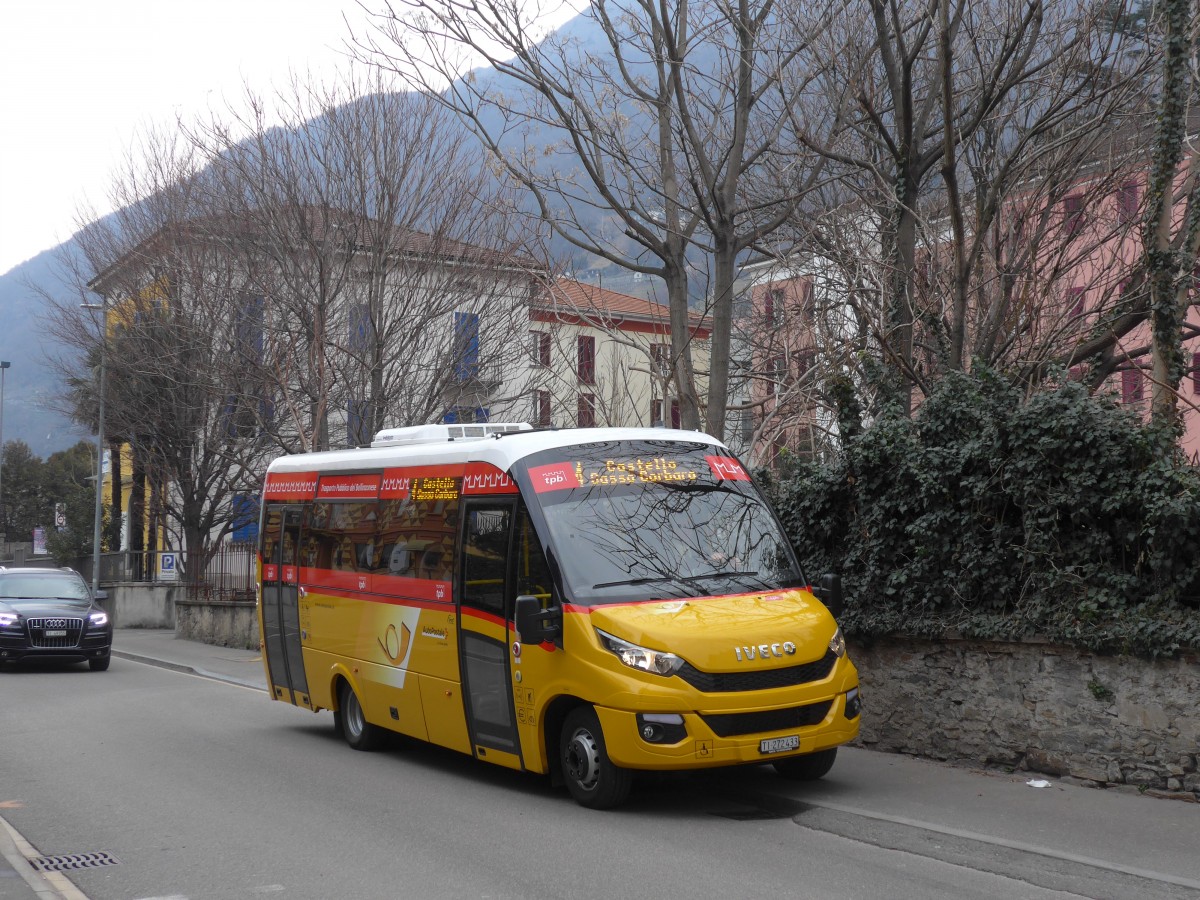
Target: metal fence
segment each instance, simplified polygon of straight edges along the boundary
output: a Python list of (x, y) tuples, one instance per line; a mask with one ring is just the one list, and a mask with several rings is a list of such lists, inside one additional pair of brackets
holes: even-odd
[[(186, 585), (188, 600), (209, 601), (254, 600), (256, 546), (252, 544), (226, 543), (220, 545), (210, 556), (202, 571), (196, 572), (189, 563), (188, 554), (182, 551), (133, 552), (107, 553), (101, 556), (100, 585), (119, 583), (176, 583)], [(92, 559), (79, 560), (78, 569), (87, 581), (91, 581)]]

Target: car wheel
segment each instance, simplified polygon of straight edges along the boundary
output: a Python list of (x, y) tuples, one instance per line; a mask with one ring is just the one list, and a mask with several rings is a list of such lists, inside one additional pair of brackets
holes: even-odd
[(362, 751), (372, 751), (378, 749), (383, 744), (386, 734), (383, 729), (366, 721), (364, 712), (355, 692), (348, 682), (343, 682), (339, 695), (339, 708), (335, 714), (335, 729), (341, 733), (350, 747)]
[(818, 780), (828, 773), (834, 764), (837, 753), (837, 747), (825, 750), (781, 760), (772, 763), (776, 771), (780, 776), (793, 780), (806, 781)]
[(632, 783), (632, 771), (617, 766), (609, 759), (600, 723), (593, 709), (589, 707), (581, 707), (572, 711), (566, 718), (560, 737), (560, 761), (563, 775), (572, 796), (582, 806), (593, 809), (608, 809), (618, 806), (627, 799)]
[(109, 669), (111, 658), (109, 655), (101, 658), (93, 658), (88, 660), (89, 668), (93, 671), (105, 671)]

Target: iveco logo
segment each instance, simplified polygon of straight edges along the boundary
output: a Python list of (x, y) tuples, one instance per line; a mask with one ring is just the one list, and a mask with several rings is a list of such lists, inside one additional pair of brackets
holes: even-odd
[(796, 654), (796, 646), (791, 640), (780, 643), (763, 644), (751, 646), (739, 646), (734, 648), (735, 656), (738, 661), (747, 661), (757, 659), (767, 659), (773, 657), (790, 656)]

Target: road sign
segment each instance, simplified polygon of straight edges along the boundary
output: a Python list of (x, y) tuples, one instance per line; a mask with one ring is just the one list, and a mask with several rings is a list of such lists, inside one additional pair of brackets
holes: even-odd
[(174, 552), (159, 552), (158, 580), (163, 581), (172, 581), (176, 580), (177, 574), (177, 554)]
[(60, 502), (55, 504), (54, 520), (56, 528), (61, 531), (65, 529), (67, 524), (65, 503)]

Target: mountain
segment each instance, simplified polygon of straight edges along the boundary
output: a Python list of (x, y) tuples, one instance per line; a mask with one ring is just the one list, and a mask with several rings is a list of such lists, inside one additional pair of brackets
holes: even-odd
[[(63, 351), (46, 330), (42, 314), (44, 299), (31, 285), (66, 302), (74, 302), (69, 288), (58, 279), (56, 262), (60, 254), (72, 252), (71, 241), (44, 252), (0, 276), (0, 320), (5, 324), (0, 336), (0, 359), (13, 363), (6, 373), (3, 418), (3, 441), (22, 439), (41, 458), (91, 436), (47, 406), (62, 388), (46, 359)], [(552, 239), (551, 252), (567, 263), (580, 280), (602, 282), (605, 287), (641, 296), (655, 295), (654, 280), (639, 276), (582, 252), (560, 238)], [(601, 59), (607, 54), (609, 44), (594, 18), (579, 16), (559, 28), (559, 36), (569, 36), (583, 50)], [(587, 205), (577, 206), (577, 214), (586, 233), (619, 236), (625, 228), (610, 215)], [(553, 154), (546, 154), (544, 165), (577, 165), (568, 157), (553, 158)], [(551, 142), (557, 139), (548, 130), (532, 136), (533, 143)], [(474, 75), (484, 81), (497, 81), (495, 74), (484, 69)], [(320, 132), (321, 120), (316, 119), (303, 126)], [(694, 288), (697, 296), (704, 295), (704, 285), (698, 281)]]
[(56, 260), (61, 252), (69, 252), (69, 244), (47, 250), (0, 276), (0, 360), (12, 363), (4, 373), (2, 422), (4, 443), (15, 440), (24, 441), (36, 455), (44, 459), (52, 453), (66, 449), (82, 439), (93, 438), (85, 431), (49, 407), (62, 388), (47, 360), (63, 351), (47, 330), (43, 312), (45, 300), (32, 285), (56, 296), (69, 297), (69, 291), (58, 276)]

